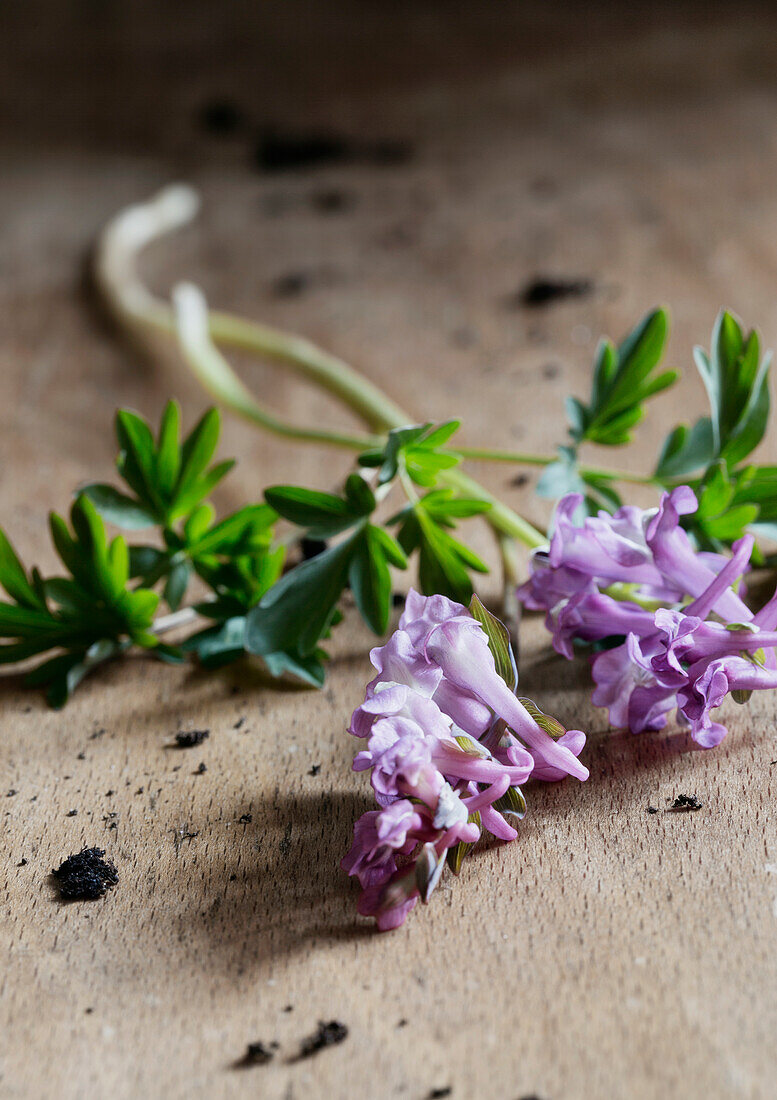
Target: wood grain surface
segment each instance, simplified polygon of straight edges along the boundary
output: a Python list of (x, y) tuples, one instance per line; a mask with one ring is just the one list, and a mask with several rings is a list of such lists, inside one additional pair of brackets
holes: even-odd
[[(658, 399), (628, 462), (648, 465), (668, 424), (703, 407), (690, 356), (724, 303), (777, 342), (777, 17), (772, 6), (484, 5), (431, 2), (252, 5), (27, 2), (0, 7), (0, 214), (0, 519), (25, 558), (51, 567), (45, 513), (66, 507), (74, 485), (112, 476), (111, 414), (120, 403), (156, 419), (166, 396), (178, 395), (190, 424), (207, 402), (177, 362), (145, 362), (116, 340), (83, 287), (86, 258), (99, 226), (120, 207), (179, 177), (194, 181), (205, 198), (201, 222), (148, 254), (145, 272), (160, 291), (188, 276), (217, 304), (306, 334), (360, 367), (420, 417), (462, 414), (467, 443), (549, 450), (561, 436), (563, 395), (584, 394), (598, 334), (620, 335), (654, 303), (673, 309), (670, 363), (687, 369), (681, 386)], [(449, 1087), (453, 1098), (777, 1097), (777, 1006), (777, 697), (765, 695), (725, 713), (732, 732), (719, 750), (698, 752), (677, 730), (639, 738), (607, 731), (605, 714), (590, 707), (588, 673), (552, 655), (539, 620), (523, 623), (524, 688), (564, 722), (589, 728), (590, 783), (532, 787), (518, 842), (479, 853), (397, 932), (380, 936), (354, 914), (357, 892), (338, 869), (356, 817), (369, 803), (367, 781), (349, 771), (353, 747), (344, 728), (367, 680), (370, 638), (351, 613), (338, 631), (325, 690), (281, 690), (248, 664), (213, 676), (134, 658), (89, 679), (62, 713), (53, 713), (11, 673), (0, 678), (0, 806), (3, 816), (0, 1096), (17, 1097), (425, 1098)], [(231, 508), (280, 479), (331, 487), (345, 472), (347, 459), (317, 448), (294, 449), (229, 420), (223, 450), (239, 459), (217, 502)], [(413, 151), (405, 164), (349, 163), (267, 175), (252, 167), (253, 132), (265, 125), (334, 128), (362, 141), (406, 141)], [(107, 848), (121, 882), (100, 901), (65, 905), (57, 901), (49, 870), (84, 844)], [(290, 416), (345, 424), (348, 418), (274, 369), (245, 362), (249, 381)], [(535, 311), (515, 307), (515, 294), (534, 275), (591, 278), (592, 294)], [(540, 523), (548, 510), (506, 467), (480, 470), (488, 485)], [(213, 97), (235, 100), (247, 117), (232, 135), (207, 133), (197, 115)], [(349, 1026), (346, 1041), (300, 1061), (301, 1040), (330, 1018)], [(700, 797), (698, 814), (647, 814), (682, 792)], [(269, 1065), (239, 1068), (247, 1043), (280, 1044)], [(209, 727), (210, 739), (188, 752), (169, 748), (176, 730)], [(488, 537), (472, 528), (475, 547), (491, 555)]]

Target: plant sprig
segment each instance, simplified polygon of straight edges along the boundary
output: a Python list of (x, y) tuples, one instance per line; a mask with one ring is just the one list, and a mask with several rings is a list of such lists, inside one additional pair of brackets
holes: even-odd
[[(388, 626), (392, 599), (391, 566), (405, 571), (410, 554), (419, 551), (419, 581), (422, 591), (469, 599), (473, 593), (468, 570), (487, 572), (487, 565), (449, 533), (460, 519), (488, 512), (490, 503), (456, 496), (454, 490), (434, 488), (441, 474), (459, 464), (461, 458), (445, 446), (460, 424), (453, 420), (437, 426), (428, 423), (390, 431), (384, 448), (371, 450), (359, 456), (359, 471), (348, 476), (341, 496), (289, 485), (267, 488), (265, 500), (283, 518), (301, 528), (309, 538), (328, 539), (345, 534), (341, 541), (292, 569), (264, 595), (248, 617), (245, 641), (247, 650), (263, 657), (277, 649), (293, 647), (300, 656), (309, 658), (333, 625), (344, 591), (348, 588), (366, 624), (379, 636)], [(382, 523), (374, 521), (379, 504), (396, 483), (402, 487), (409, 501), (405, 507)], [(376, 492), (367, 484), (370, 470), (378, 469)], [(417, 497), (415, 486), (430, 488), (422, 498)], [(387, 527), (400, 525), (395, 538)]]
[[(211, 408), (182, 440), (180, 408), (173, 400), (166, 405), (157, 434), (135, 411), (119, 410), (114, 424), (119, 448), (116, 467), (125, 487), (95, 482), (80, 489), (71, 508), (72, 534), (62, 517), (52, 514), (51, 531), (55, 547), (70, 576), (44, 578), (34, 569), (28, 576), (6, 536), (0, 530), (0, 582), (13, 602), (0, 604), (0, 663), (13, 663), (53, 653), (28, 674), (27, 683), (46, 687), (50, 704), (60, 707), (88, 672), (137, 645), (173, 662), (193, 653), (205, 667), (216, 668), (250, 653), (261, 657), (273, 676), (289, 673), (316, 687), (324, 682), (326, 653), (321, 645), (342, 617), (342, 596), (349, 590), (365, 622), (378, 636), (387, 630), (392, 606), (392, 568), (406, 570), (409, 554), (419, 551), (420, 584), (427, 593), (442, 592), (467, 600), (473, 593), (468, 570), (486, 571), (485, 564), (450, 533), (460, 520), (488, 512), (491, 503), (457, 495), (454, 489), (436, 487), (440, 476), (460, 463), (460, 457), (445, 447), (459, 423), (411, 426), (388, 434), (384, 448), (363, 454), (338, 495), (294, 486), (269, 487), (264, 502), (248, 505), (219, 520), (208, 496), (235, 464), (230, 460), (211, 464), (220, 436), (219, 412)], [(275, 528), (280, 517), (294, 525), (298, 536), (337, 541), (283, 573), (290, 539), (278, 539)], [(396, 484), (409, 493), (406, 507), (383, 522), (376, 516), (381, 502)], [(108, 542), (105, 522), (136, 532), (152, 529), (156, 541), (129, 545), (121, 534)], [(175, 647), (162, 642), (161, 634), (173, 626), (193, 623), (204, 620)], [(202, 592), (187, 607), (182, 606), (195, 577)], [(162, 598), (174, 614), (155, 620)], [(415, 487), (428, 490), (420, 498)]]
[[(751, 455), (765, 434), (769, 418), (768, 357), (761, 357), (759, 338), (724, 311), (717, 320), (709, 353), (696, 349), (695, 361), (709, 396), (709, 415), (670, 431), (652, 474), (640, 475), (586, 464), (581, 457), (584, 447), (625, 447), (642, 420), (649, 400), (675, 383), (678, 372), (661, 368), (669, 327), (665, 310), (652, 310), (618, 346), (604, 339), (597, 352), (589, 397), (567, 399), (568, 437), (553, 457), (450, 445), (460, 422), (410, 424), (401, 409), (353, 369), (307, 341), (231, 315), (211, 312), (199, 290), (189, 284), (175, 289), (172, 305), (146, 291), (135, 270), (136, 253), (150, 240), (189, 220), (197, 206), (190, 190), (174, 187), (143, 207), (147, 230), (138, 238), (134, 209), (108, 226), (97, 250), (97, 279), (116, 318), (135, 333), (169, 333), (199, 380), (227, 407), (281, 438), (362, 452), (339, 492), (324, 492), (294, 485), (271, 486), (264, 499), (219, 519), (208, 498), (233, 466), (232, 460), (213, 462), (220, 431), (219, 413), (212, 408), (182, 440), (180, 408), (169, 401), (156, 434), (139, 414), (121, 409), (116, 418), (120, 488), (104, 483), (89, 484), (78, 494), (71, 510), (72, 533), (63, 519), (52, 516), (52, 536), (68, 576), (44, 579), (36, 569), (27, 574), (4, 534), (0, 541), (0, 580), (11, 601), (0, 603), (0, 660), (7, 663), (43, 657), (30, 678), (48, 687), (50, 700), (59, 706), (87, 671), (137, 645), (171, 661), (193, 653), (206, 667), (216, 667), (250, 653), (261, 656), (273, 676), (289, 672), (316, 686), (324, 682), (325, 641), (342, 616), (346, 591), (373, 632), (384, 634), (392, 611), (392, 569), (404, 570), (416, 554), (420, 587), (426, 594), (441, 593), (468, 604), (473, 596), (473, 576), (488, 569), (458, 533), (459, 522), (480, 515), (498, 536), (507, 586), (516, 582), (514, 540), (536, 548), (545, 536), (459, 468), (464, 459), (493, 460), (545, 467), (537, 491), (554, 499), (572, 490), (582, 492), (589, 511), (620, 506), (619, 483), (639, 482), (657, 487), (692, 484), (701, 505), (687, 525), (698, 546), (722, 550), (747, 530), (777, 540), (777, 466), (752, 464)], [(292, 369), (335, 397), (361, 418), (369, 435), (289, 425), (264, 407), (237, 376), (216, 343), (250, 349)], [(296, 564), (287, 562), (287, 549), (303, 537), (322, 541), (321, 552)], [(154, 538), (129, 547), (122, 535), (108, 542), (105, 521), (129, 531), (154, 531)], [(166, 628), (197, 624), (177, 647), (160, 641)], [(397, 491), (404, 499), (383, 518), (383, 501)], [(293, 525), (292, 536), (278, 536), (277, 520)], [(162, 597), (173, 614), (154, 618)], [(187, 604), (194, 581), (200, 590)]]

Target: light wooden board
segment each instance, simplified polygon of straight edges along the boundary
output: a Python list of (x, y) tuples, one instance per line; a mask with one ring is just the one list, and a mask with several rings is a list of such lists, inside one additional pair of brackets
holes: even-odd
[[(101, 223), (119, 207), (182, 175), (201, 186), (206, 206), (200, 225), (148, 255), (147, 276), (162, 290), (182, 276), (201, 282), (214, 302), (307, 334), (361, 367), (420, 417), (463, 414), (466, 442), (548, 450), (561, 437), (563, 395), (584, 392), (598, 334), (618, 336), (656, 301), (673, 307), (672, 363), (689, 369), (681, 387), (658, 400), (629, 462), (648, 465), (668, 424), (703, 407), (689, 357), (724, 302), (777, 341), (776, 18), (766, 10), (587, 9), (555, 20), (547, 5), (290, 4), (224, 13), (199, 3), (164, 21), (151, 5), (7, 5), (0, 96), (7, 122), (0, 180), (0, 368), (2, 372), (0, 518), (25, 558), (52, 566), (44, 519), (81, 481), (112, 476), (111, 413), (121, 403), (156, 418), (167, 395), (179, 395), (190, 423), (206, 402), (178, 365), (141, 363), (102, 325), (80, 287), (85, 254)], [(449, 1085), (455, 1098), (770, 1097), (777, 1095), (777, 870), (775, 697), (725, 711), (732, 733), (715, 752), (694, 751), (684, 736), (609, 735), (604, 714), (590, 708), (588, 674), (551, 655), (539, 621), (523, 626), (524, 688), (566, 723), (590, 728), (590, 782), (534, 788), (518, 842), (479, 854), (398, 932), (380, 937), (355, 916), (356, 892), (337, 868), (356, 817), (369, 804), (367, 782), (349, 771), (353, 747), (344, 729), (367, 679), (369, 638), (351, 614), (338, 632), (324, 692), (280, 690), (248, 666), (209, 676), (134, 659), (92, 678), (63, 713), (52, 713), (11, 674), (0, 679), (0, 805), (4, 823), (0, 1094), (11, 1097), (422, 1097)], [(358, 165), (265, 178), (246, 167), (246, 140), (203, 137), (190, 121), (203, 96), (238, 95), (254, 122), (312, 123), (413, 141), (416, 158), (391, 170)], [(230, 420), (223, 448), (240, 459), (218, 502), (232, 508), (277, 479), (331, 486), (347, 469), (342, 456), (277, 444)], [(120, 884), (100, 902), (61, 906), (48, 871), (83, 844), (105, 846), (119, 868)], [(536, 273), (594, 278), (593, 296), (536, 313), (508, 309), (504, 300)], [(348, 421), (280, 374), (247, 363), (246, 375), (289, 416)], [(294, 1061), (301, 1039), (331, 1017), (349, 1025), (348, 1040), (310, 1060)], [(539, 522), (548, 511), (504, 469), (484, 470), (487, 484)], [(272, 296), (273, 280), (296, 270), (313, 273), (309, 291), (290, 300)], [(322, 188), (342, 188), (354, 201), (343, 213), (321, 215), (310, 200)], [(234, 1069), (249, 1041), (281, 1044), (271, 1065)], [(167, 748), (175, 731), (208, 726), (211, 739), (188, 753)], [(646, 814), (682, 792), (705, 803), (697, 815)]]

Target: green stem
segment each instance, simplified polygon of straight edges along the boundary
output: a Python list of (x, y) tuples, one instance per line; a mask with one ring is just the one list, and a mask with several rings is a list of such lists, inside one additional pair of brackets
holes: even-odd
[[(154, 331), (175, 337), (177, 333), (175, 314), (168, 302), (153, 295), (137, 275), (137, 260), (140, 252), (157, 239), (187, 224), (197, 213), (199, 200), (194, 190), (181, 184), (164, 189), (148, 202), (129, 207), (119, 213), (106, 227), (98, 242), (95, 259), (95, 278), (107, 304), (122, 325), (141, 335), (149, 335)], [(347, 364), (303, 338), (222, 312), (211, 312), (208, 316), (208, 329), (213, 340), (286, 364), (303, 377), (318, 384), (337, 397), (362, 418), (372, 431), (384, 432), (397, 423), (408, 424), (412, 419), (370, 382)], [(258, 415), (252, 398), (241, 412), (277, 433), (279, 427), (263, 421), (264, 411)], [(347, 446), (352, 444), (317, 435), (315, 441)], [(312, 438), (310, 433), (292, 436), (299, 439)]]
[(467, 496), (490, 503), (491, 509), (482, 517), (498, 532), (516, 539), (531, 549), (547, 546), (549, 537), (536, 528), (527, 520), (501, 502), (491, 494), (479, 483), (460, 470), (442, 471), (438, 476), (439, 482), (457, 489)]
[[(95, 278), (110, 309), (125, 328), (144, 337), (156, 331), (177, 338), (192, 370), (218, 401), (239, 415), (280, 436), (301, 441), (322, 443), (355, 450), (367, 449), (380, 440), (313, 428), (299, 428), (281, 420), (260, 405), (215, 346), (215, 340), (280, 361), (339, 399), (366, 422), (372, 432), (384, 432), (411, 423), (413, 418), (349, 365), (298, 337), (224, 313), (211, 313), (198, 289), (185, 285), (177, 289), (174, 308), (151, 293), (136, 273), (138, 253), (158, 238), (190, 222), (200, 205), (195, 191), (185, 186), (168, 187), (148, 202), (124, 209), (103, 231), (96, 251)], [(452, 470), (441, 473), (439, 481), (492, 505), (485, 518), (497, 532), (515, 538), (532, 548), (547, 544), (544, 535), (461, 471)]]
[[(503, 462), (527, 466), (545, 467), (557, 460), (557, 456), (546, 456), (533, 453), (517, 452), (509, 450), (462, 447), (456, 447), (457, 452), (467, 459), (477, 461)], [(580, 474), (604, 477), (623, 482), (652, 485), (657, 483), (655, 477), (635, 474), (624, 471), (588, 466), (580, 466)]]
[(321, 429), (291, 425), (266, 410), (254, 397), (213, 342), (213, 327), (205, 299), (197, 288), (189, 284), (182, 284), (174, 289), (173, 334), (178, 336), (181, 351), (187, 363), (203, 385), (219, 402), (244, 418), (279, 436), (300, 441), (320, 443), (361, 451), (373, 448), (381, 442), (380, 437), (354, 435)]
[[(262, 409), (213, 343), (210, 334), (207, 305), (200, 291), (188, 284), (182, 284), (173, 291), (178, 334), (183, 354), (193, 371), (216, 398), (234, 412), (278, 434), (301, 440), (323, 442), (363, 450), (380, 442), (374, 438), (354, 437), (313, 429), (299, 429), (283, 424)], [(489, 503), (492, 508), (483, 516), (497, 532), (514, 537), (532, 549), (547, 544), (547, 538), (527, 521), (487, 492), (480, 484), (458, 469), (440, 472), (439, 483), (457, 488), (469, 496)], [(403, 427), (410, 419), (393, 412), (389, 405), (382, 412), (388, 428)]]

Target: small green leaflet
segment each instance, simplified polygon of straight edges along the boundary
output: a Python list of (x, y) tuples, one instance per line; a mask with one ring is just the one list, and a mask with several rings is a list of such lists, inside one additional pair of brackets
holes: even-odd
[(510, 642), (510, 633), (501, 621), (488, 611), (477, 596), (473, 596), (469, 608), (470, 612), (483, 628), (488, 639), (488, 643), (494, 657), (496, 670), (511, 690), (515, 691), (518, 680), (518, 674)]
[(571, 436), (576, 446), (585, 441), (616, 447), (631, 440), (631, 431), (644, 417), (643, 402), (675, 383), (678, 376), (677, 371), (669, 370), (657, 375), (653, 373), (663, 357), (668, 331), (668, 318), (665, 310), (657, 309), (648, 314), (617, 348), (606, 339), (600, 343), (594, 368), (592, 388), (588, 405), (575, 398), (568, 398), (567, 409)]
[(292, 569), (273, 586), (248, 615), (245, 641), (248, 651), (262, 656), (281, 651), (295, 651), (304, 658), (313, 652), (330, 627), (344, 588), (348, 582), (362, 616), (375, 633), (383, 633), (388, 625), (391, 603), (389, 563), (403, 569), (407, 563), (403, 550), (386, 531), (362, 520), (352, 534), (344, 541)]
[(454, 467), (460, 463), (461, 457), (453, 452), (444, 449), (445, 445), (460, 426), (460, 420), (451, 420), (435, 426), (432, 422), (395, 429), (390, 432), (384, 449), (362, 453), (359, 459), (360, 465), (371, 467), (379, 466), (378, 484), (385, 484), (396, 477), (401, 463), (413, 482), (423, 487), (433, 487), (440, 472)]
[(325, 539), (332, 537), (354, 526), (375, 509), (376, 501), (371, 489), (364, 479), (358, 474), (351, 474), (346, 482), (344, 496), (292, 486), (274, 486), (265, 490), (265, 500), (279, 515), (298, 526), (306, 528), (310, 537)]
[(36, 569), (28, 576), (5, 534), (0, 531), (0, 581), (12, 602), (0, 602), (0, 636), (11, 640), (0, 646), (0, 663), (12, 663), (57, 650), (63, 651), (36, 666), (26, 679), (29, 685), (46, 687), (50, 705), (60, 707), (88, 672), (133, 644), (148, 648), (160, 645), (151, 631), (159, 594), (143, 588), (129, 589), (129, 553), (125, 540), (119, 536), (108, 542), (103, 522), (91, 502), (83, 495), (74, 501), (70, 513), (71, 529), (63, 518), (53, 512), (50, 518), (52, 541), (69, 576), (44, 579)]
[(89, 484), (83, 490), (106, 519), (120, 527), (135, 529), (156, 525), (169, 527), (186, 516), (207, 497), (235, 464), (230, 460), (208, 467), (220, 436), (220, 416), (217, 409), (209, 409), (186, 438), (180, 443), (180, 408), (174, 400), (165, 407), (156, 441), (148, 423), (136, 413), (123, 409), (116, 414), (116, 434), (120, 450), (117, 462), (118, 471), (135, 496), (129, 496), (106, 484)]
[(489, 506), (484, 502), (454, 498), (451, 490), (433, 490), (387, 521), (399, 524), (397, 539), (404, 552), (408, 555), (419, 550), (419, 584), (425, 595), (441, 594), (465, 604), (471, 599), (473, 589), (468, 571), (489, 572), (486, 564), (465, 545), (449, 533), (455, 527), (457, 518), (467, 518), (487, 511)]
[(722, 311), (716, 320), (709, 354), (699, 347), (694, 349), (694, 360), (707, 392), (711, 414), (697, 421), (693, 428), (681, 424), (666, 438), (656, 469), (656, 476), (663, 480), (685, 478), (700, 471), (705, 472), (712, 462), (723, 461), (729, 471), (750, 454), (764, 437), (770, 409), (768, 382), (770, 355), (761, 356), (759, 336), (755, 331), (745, 334), (738, 320), (730, 312)]
[[(477, 842), (473, 843), (460, 842), (448, 849), (447, 856), (448, 866), (455, 875), (459, 875), (464, 858)], [(479, 811), (476, 811), (468, 816), (468, 821), (481, 827), (481, 819)]]
[(698, 347), (694, 350), (694, 359), (708, 396), (711, 415), (699, 419), (691, 428), (684, 424), (677, 426), (665, 440), (656, 468), (656, 477), (666, 485), (689, 483), (698, 496), (699, 510), (683, 522), (701, 549), (724, 550), (748, 529), (765, 537), (772, 537), (777, 531), (773, 526), (777, 513), (773, 468), (750, 465), (738, 467), (760, 443), (765, 433), (770, 409), (768, 382), (770, 355), (761, 356), (759, 336), (755, 331), (745, 334), (740, 322), (729, 312), (722, 311), (716, 320), (709, 353)]

